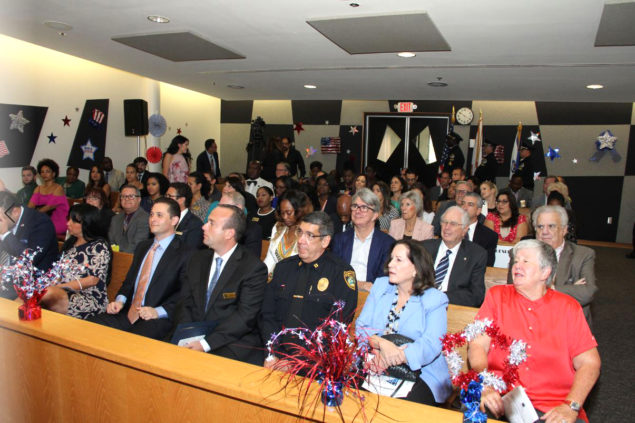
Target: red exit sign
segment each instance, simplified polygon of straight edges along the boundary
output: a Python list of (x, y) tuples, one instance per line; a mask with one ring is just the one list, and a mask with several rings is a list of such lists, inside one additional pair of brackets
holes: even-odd
[(410, 112), (414, 112), (412, 111), (418, 107), (412, 102), (398, 102), (397, 104), (397, 108), (398, 112), (406, 113)]

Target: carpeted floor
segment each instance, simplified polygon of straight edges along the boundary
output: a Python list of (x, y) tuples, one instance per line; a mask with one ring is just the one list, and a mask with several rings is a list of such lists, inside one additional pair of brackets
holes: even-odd
[(635, 406), (631, 394), (634, 386), (635, 364), (635, 259), (628, 259), (624, 256), (630, 251), (621, 248), (593, 247), (596, 252), (596, 276), (599, 289), (593, 304), (593, 332), (597, 340), (602, 361), (601, 376), (585, 405), (591, 422), (635, 422)]

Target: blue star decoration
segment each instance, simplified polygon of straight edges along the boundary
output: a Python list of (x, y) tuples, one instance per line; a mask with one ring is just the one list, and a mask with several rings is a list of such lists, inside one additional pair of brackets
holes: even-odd
[(98, 149), (99, 148), (92, 145), (90, 138), (86, 141), (88, 142), (80, 147), (83, 152), (83, 156), (82, 159), (89, 159), (95, 161), (94, 154)]
[(550, 145), (548, 148), (548, 152), (544, 155), (547, 157), (553, 162), (553, 161), (555, 158), (559, 158), (561, 157), (559, 153), (559, 148), (552, 148)]
[(51, 132), (52, 133), (48, 136), (47, 136), (49, 140), (49, 143), (56, 143), (56, 140), (57, 136), (56, 136)]

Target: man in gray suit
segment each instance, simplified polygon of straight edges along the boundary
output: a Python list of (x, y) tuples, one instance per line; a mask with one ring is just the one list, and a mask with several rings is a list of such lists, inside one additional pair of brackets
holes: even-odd
[[(566, 210), (559, 206), (540, 206), (533, 214), (533, 224), (536, 231), (536, 238), (550, 245), (555, 250), (558, 261), (558, 265), (554, 284), (551, 288), (569, 295), (576, 299), (581, 304), (585, 316), (590, 327), (592, 322), (590, 306), (597, 289), (594, 270), (595, 258), (595, 252), (590, 248), (578, 245), (565, 240), (568, 222), (568, 216)], [(508, 283), (512, 281), (511, 265), (512, 267), (514, 259), (511, 255), (508, 277)]]
[(435, 286), (440, 290), (446, 293), (451, 304), (475, 307), (480, 307), (483, 301), (485, 293), (484, 278), (487, 260), (487, 252), (480, 246), (464, 238), (469, 228), (469, 216), (464, 210), (457, 206), (452, 206), (441, 216), (441, 239), (432, 239), (423, 241), (422, 245), (433, 258), (435, 271)]
[(149, 216), (147, 212), (140, 207), (140, 192), (135, 186), (125, 185), (121, 191), (120, 196), (120, 200), (123, 211), (112, 218), (108, 234), (110, 243), (118, 245), (120, 252), (134, 253), (138, 243), (149, 238)]

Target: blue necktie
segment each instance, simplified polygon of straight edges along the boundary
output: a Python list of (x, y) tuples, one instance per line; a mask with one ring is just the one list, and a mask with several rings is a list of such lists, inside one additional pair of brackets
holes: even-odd
[(212, 293), (219, 278), (222, 262), (222, 258), (217, 256), (216, 261), (216, 268), (211, 280), (211, 281), (208, 287), (206, 298), (206, 310), (208, 309), (211, 296)]
[(449, 256), (452, 252), (451, 250), (447, 250), (445, 255), (440, 261), (435, 270), (435, 288), (439, 289), (440, 288), (445, 277), (447, 273), (449, 265)]

